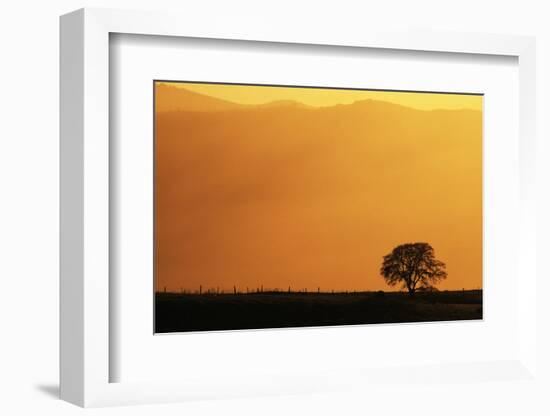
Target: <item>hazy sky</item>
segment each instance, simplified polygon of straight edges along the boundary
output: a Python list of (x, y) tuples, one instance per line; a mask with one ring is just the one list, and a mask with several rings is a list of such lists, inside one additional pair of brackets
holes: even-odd
[(273, 101), (292, 100), (314, 107), (329, 106), (340, 104), (350, 104), (356, 101), (370, 99), (390, 102), (422, 110), (443, 109), (465, 109), (482, 110), (482, 100), (479, 95), (436, 94), (432, 93), (375, 91), (316, 88), (249, 86), (244, 87), (240, 85), (189, 83), (169, 83), (169, 85), (240, 104), (253, 105), (265, 104)]
[[(428, 242), (434, 247), (436, 257), (447, 264), (448, 278), (439, 285), (440, 289), (480, 288), (482, 280), (482, 96), (475, 96), (290, 88), (158, 83), (156, 87), (156, 180), (155, 184), (156, 264), (157, 288), (170, 290), (219, 288), (223, 290), (265, 288), (327, 290), (389, 290), (379, 274), (382, 257), (399, 244), (411, 242)], [(292, 105), (285, 102), (278, 105), (259, 105), (282, 100), (299, 102), (315, 108)]]

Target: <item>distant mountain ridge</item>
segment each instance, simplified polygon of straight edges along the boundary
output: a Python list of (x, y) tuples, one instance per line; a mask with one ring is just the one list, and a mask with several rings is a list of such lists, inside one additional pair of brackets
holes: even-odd
[(260, 104), (242, 104), (222, 99), (191, 91), (187, 89), (161, 83), (156, 86), (155, 108), (158, 113), (187, 111), (194, 112), (220, 112), (240, 110), (281, 109), (288, 108), (310, 110), (321, 110), (329, 108), (346, 108), (351, 106), (358, 107), (373, 107), (400, 108), (418, 111), (475, 111), (473, 110), (445, 109), (421, 110), (388, 101), (369, 98), (362, 100), (352, 102), (348, 104), (338, 104), (318, 107), (305, 104), (299, 101), (282, 99)]
[(156, 112), (184, 111), (212, 112), (253, 109), (262, 109), (285, 107), (308, 109), (313, 109), (317, 108), (294, 100), (278, 100), (261, 104), (241, 104), (226, 100), (198, 93), (179, 87), (163, 84), (156, 85)]
[(157, 112), (180, 111), (225, 111), (238, 109), (243, 107), (242, 105), (228, 101), (190, 91), (186, 89), (164, 84), (160, 84), (156, 86), (155, 106)]
[(303, 103), (292, 100), (278, 100), (266, 103), (253, 106), (253, 107), (260, 108), (267, 108), (288, 107), (308, 109), (314, 109), (315, 107), (307, 105)]

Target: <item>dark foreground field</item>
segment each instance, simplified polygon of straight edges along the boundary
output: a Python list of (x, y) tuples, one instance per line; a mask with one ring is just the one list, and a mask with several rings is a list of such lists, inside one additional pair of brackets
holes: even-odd
[(281, 293), (225, 294), (218, 295), (208, 294), (199, 295), (191, 294), (156, 293), (155, 324), (157, 333), (220, 330), (319, 326), (361, 324), (482, 319), (482, 291), (444, 291), (432, 293), (419, 293), (413, 299), (404, 293), (380, 293), (374, 292), (326, 294)]

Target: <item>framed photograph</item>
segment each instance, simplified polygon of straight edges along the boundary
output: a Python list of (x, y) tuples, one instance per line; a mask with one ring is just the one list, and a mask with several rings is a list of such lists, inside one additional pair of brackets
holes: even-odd
[(243, 21), (238, 33), (224, 20), (208, 26), (188, 16), (84, 8), (61, 18), (61, 398), (83, 407), (334, 391), (374, 391), (389, 383), (471, 383), (511, 381), (536, 383), (536, 301), (534, 170), (535, 51), (533, 38), (502, 35), (359, 32), (295, 32), (262, 22)]
[(155, 333), (299, 327), (482, 319), (482, 94), (392, 91), (154, 80), (154, 209)]

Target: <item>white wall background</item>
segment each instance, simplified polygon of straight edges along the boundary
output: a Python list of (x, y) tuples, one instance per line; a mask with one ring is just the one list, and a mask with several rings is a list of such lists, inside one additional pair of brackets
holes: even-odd
[[(550, 11), (546, 10), (547, 1), (464, 0), (460, 1), (425, 0), (302, 1), (294, 0), (248, 1), (90, 0), (86, 2), (63, 0), (13, 0), (3, 3), (0, 15), (0, 82), (0, 183), (1, 187), (0, 220), (0, 415), (45, 414), (66, 415), (80, 413), (80, 409), (56, 399), (58, 386), (58, 63), (58, 16), (83, 6), (174, 10), (206, 16), (210, 13), (223, 14), (229, 19), (236, 14), (267, 16), (283, 25), (299, 25), (306, 31), (309, 25), (323, 25), (330, 31), (344, 25), (386, 24), (392, 26), (447, 30), (536, 35), (538, 44), (538, 111), (540, 199), (539, 209), (540, 275), (550, 277), (550, 268), (544, 261), (550, 250), (550, 142), (550, 27)], [(519, 386), (502, 382), (481, 387), (473, 385), (432, 386), (430, 391), (413, 389), (396, 395), (388, 385), (387, 394), (358, 397), (350, 393), (207, 402), (94, 410), (97, 414), (138, 415), (150, 413), (204, 415), (233, 414), (246, 415), (315, 414), (425, 414), (427, 409), (449, 415), (480, 414), (550, 414), (548, 400), (534, 400), (545, 396), (542, 385), (538, 391), (527, 384)], [(543, 280), (538, 287), (541, 317), (539, 336), (546, 354), (540, 354), (539, 359), (549, 375), (550, 327), (550, 284)]]

